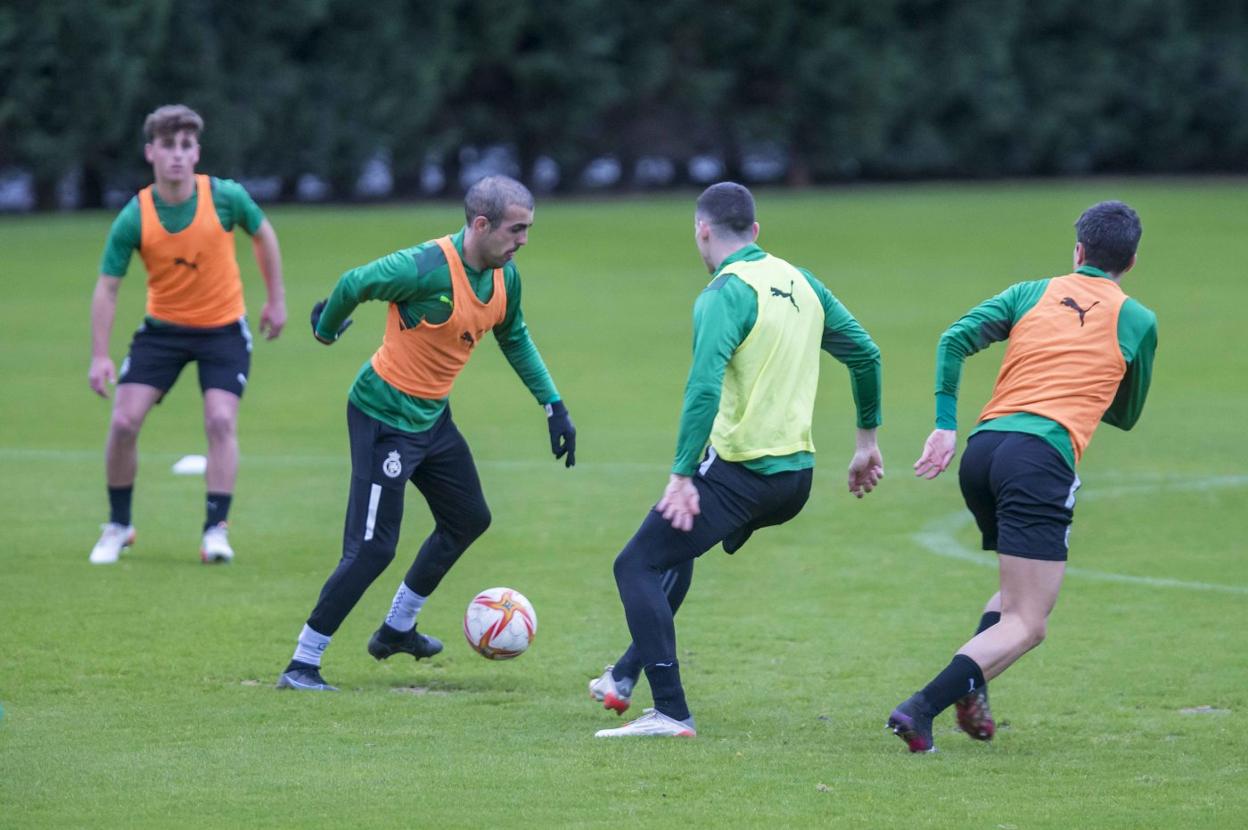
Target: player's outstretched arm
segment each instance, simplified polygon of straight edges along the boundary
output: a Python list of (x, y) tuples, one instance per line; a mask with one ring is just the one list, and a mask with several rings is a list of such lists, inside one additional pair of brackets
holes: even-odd
[(267, 299), (262, 311), (260, 321), (260, 330), (267, 340), (272, 340), (279, 336), (287, 320), (281, 255), (277, 234), (266, 218), (253, 236), (253, 248), (257, 262), (266, 285)]
[(955, 430), (938, 428), (931, 433), (926, 441), (921, 455), (914, 465), (915, 475), (930, 480), (935, 478), (949, 466), (956, 452), (957, 434)]
[(859, 428), (857, 432), (855, 452), (848, 469), (848, 490), (858, 498), (862, 498), (868, 493), (872, 492), (884, 475), (882, 455), (878, 446), (875, 428), (867, 429)]
[(88, 377), (90, 388), (98, 395), (105, 398), (109, 397), (108, 386), (115, 383), (117, 378), (114, 364), (109, 354), (109, 343), (116, 310), (117, 299), (121, 278), (100, 273), (94, 290), (91, 307), (91, 361)]

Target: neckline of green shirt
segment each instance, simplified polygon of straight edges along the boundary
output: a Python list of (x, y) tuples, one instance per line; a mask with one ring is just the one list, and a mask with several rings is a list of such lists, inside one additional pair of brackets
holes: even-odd
[(764, 256), (766, 252), (761, 247), (755, 243), (750, 243), (735, 251), (723, 260), (719, 266), (712, 275), (712, 279), (717, 278), (726, 267), (734, 263)]

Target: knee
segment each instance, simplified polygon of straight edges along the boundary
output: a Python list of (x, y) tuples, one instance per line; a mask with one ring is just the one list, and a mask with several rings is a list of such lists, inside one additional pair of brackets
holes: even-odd
[(617, 584), (621, 585), (645, 571), (646, 566), (637, 550), (630, 546), (626, 546), (616, 558), (613, 567), (613, 571)]
[(352, 558), (359, 564), (378, 575), (386, 569), (396, 556), (396, 546), (387, 542), (375, 539), (364, 542), (355, 550), (346, 552), (348, 558)]
[(231, 412), (209, 411), (205, 413), (205, 430), (210, 440), (225, 440), (233, 437), (236, 431), (236, 420)]
[(110, 425), (110, 431), (113, 438), (117, 440), (132, 442), (137, 439), (143, 420), (143, 416), (121, 410), (114, 410)]
[(1045, 640), (1047, 633), (1047, 619), (1031, 620), (1023, 619), (1022, 624), (1025, 647), (1029, 650), (1038, 646)]
[(473, 542), (487, 531), (492, 522), (492, 515), (487, 505), (482, 502), (465, 514), (459, 534), (466, 544)]

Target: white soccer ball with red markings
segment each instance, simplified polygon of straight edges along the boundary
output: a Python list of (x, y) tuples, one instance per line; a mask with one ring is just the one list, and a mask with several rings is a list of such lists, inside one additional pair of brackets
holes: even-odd
[(530, 645), (537, 630), (537, 618), (531, 603), (521, 593), (510, 588), (498, 587), (481, 591), (469, 604), (464, 617), (464, 634), (471, 647), (487, 659), (504, 660), (513, 658), (523, 653)]

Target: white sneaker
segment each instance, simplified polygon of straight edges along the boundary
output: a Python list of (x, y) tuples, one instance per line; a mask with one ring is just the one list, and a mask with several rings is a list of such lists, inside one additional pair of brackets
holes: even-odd
[(595, 737), (602, 738), (625, 737), (697, 737), (692, 717), (685, 721), (678, 721), (652, 709), (645, 709), (642, 717), (617, 728), (600, 730), (595, 733)]
[(234, 553), (228, 541), (227, 526), (225, 521), (208, 528), (203, 534), (200, 553), (201, 561), (206, 564), (223, 563), (229, 563), (233, 561)]
[(122, 525), (110, 522), (101, 526), (102, 534), (90, 553), (89, 562), (93, 564), (112, 564), (117, 562), (123, 549), (132, 545), (136, 537), (133, 525)]
[(612, 710), (621, 715), (629, 708), (631, 700), (631, 684), (617, 683), (613, 676), (613, 665), (607, 665), (602, 675), (590, 681), (588, 685), (590, 697), (603, 703), (604, 708)]

